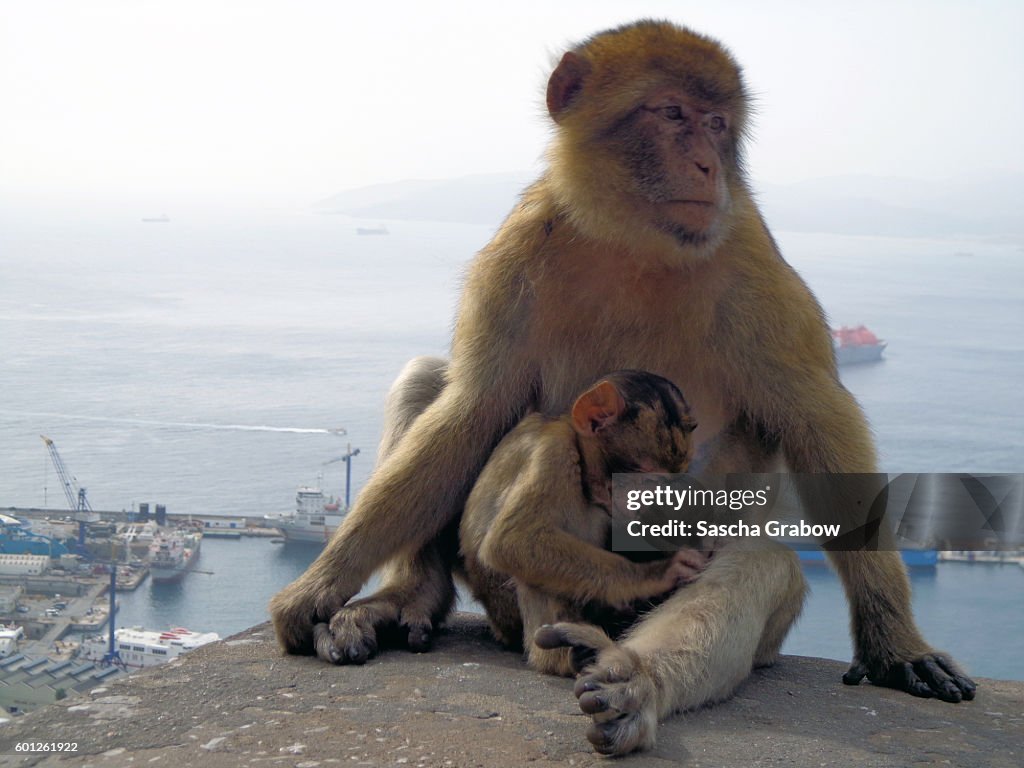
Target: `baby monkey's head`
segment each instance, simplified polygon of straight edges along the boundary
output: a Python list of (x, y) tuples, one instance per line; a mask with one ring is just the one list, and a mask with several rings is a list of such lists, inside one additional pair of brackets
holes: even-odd
[(686, 472), (691, 458), (691, 434), (697, 425), (690, 413), (690, 408), (679, 389), (669, 380), (650, 372), (631, 370), (619, 370), (606, 375), (576, 399), (571, 411), (572, 424), (582, 439), (595, 441), (605, 458), (605, 464), (609, 472)]

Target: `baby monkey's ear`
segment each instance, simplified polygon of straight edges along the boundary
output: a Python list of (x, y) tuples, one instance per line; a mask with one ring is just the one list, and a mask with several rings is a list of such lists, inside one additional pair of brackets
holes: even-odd
[(573, 406), (571, 414), (573, 425), (577, 432), (585, 436), (592, 436), (600, 430), (614, 423), (621, 415), (626, 407), (625, 400), (612, 382), (607, 380), (603, 380), (578, 397)]

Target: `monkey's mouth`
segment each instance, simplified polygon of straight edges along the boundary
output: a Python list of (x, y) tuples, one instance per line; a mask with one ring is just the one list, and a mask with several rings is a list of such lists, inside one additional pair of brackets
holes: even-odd
[(666, 202), (660, 211), (664, 221), (662, 228), (674, 235), (679, 242), (685, 245), (694, 242), (712, 229), (718, 217), (719, 207), (715, 202), (704, 199), (677, 199)]

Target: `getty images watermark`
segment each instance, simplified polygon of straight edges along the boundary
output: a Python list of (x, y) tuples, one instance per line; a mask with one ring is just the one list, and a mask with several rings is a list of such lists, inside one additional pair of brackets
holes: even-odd
[(799, 548), (821, 545), (830, 550), (888, 550), (923, 547), (962, 550), (1000, 550), (1024, 548), (1024, 474), (909, 473), (839, 474), (742, 473), (711, 477), (680, 474), (615, 474), (613, 480), (612, 549), (627, 552), (674, 550), (684, 547), (711, 549), (722, 545), (723, 540), (741, 538), (752, 542), (781, 540)]

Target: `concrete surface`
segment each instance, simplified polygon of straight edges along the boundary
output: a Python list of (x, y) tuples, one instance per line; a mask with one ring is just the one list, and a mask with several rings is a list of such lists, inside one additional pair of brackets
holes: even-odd
[[(165, 666), (138, 673), (84, 696), (68, 699), (0, 726), (0, 765), (123, 766), (290, 766), (308, 768), (323, 766), (495, 767), (547, 765), (590, 766), (608, 762), (592, 752), (583, 735), (589, 720), (577, 710), (570, 680), (539, 676), (525, 667), (516, 654), (501, 650), (490, 638), (481, 618), (460, 614), (429, 655), (389, 652), (362, 667), (331, 667), (313, 659), (279, 656), (268, 625), (261, 625)], [(982, 680), (976, 701), (954, 705), (869, 686), (847, 687), (840, 684), (843, 663), (786, 656), (776, 667), (755, 673), (732, 700), (716, 707), (674, 717), (661, 726), (656, 750), (616, 760), (628, 768), (662, 766), (996, 766), (1014, 768), (1024, 765), (1024, 683)], [(65, 756), (17, 753), (17, 742), (77, 742), (78, 752)]]

